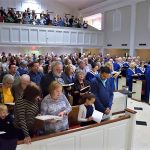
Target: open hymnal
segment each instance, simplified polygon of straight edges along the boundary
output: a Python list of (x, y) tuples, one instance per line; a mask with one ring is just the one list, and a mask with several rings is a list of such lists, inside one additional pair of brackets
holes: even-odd
[(53, 120), (51, 119), (58, 120), (62, 120), (62, 117), (58, 116), (50, 115), (44, 115), (42, 116), (36, 116), (36, 119), (43, 120), (41, 121), (49, 120)]
[(68, 87), (74, 85), (74, 83), (69, 83), (71, 84), (62, 84), (63, 87)]
[(6, 105), (10, 105), (14, 106), (16, 104), (14, 103), (5, 103)]
[(80, 88), (80, 93), (84, 93), (89, 92), (90, 88), (90, 86), (87, 86), (85, 87), (81, 89)]
[(92, 115), (93, 121), (98, 122), (96, 123), (100, 123), (102, 119), (103, 115), (103, 113), (96, 110), (94, 110)]
[(4, 131), (0, 131), (0, 135), (3, 134), (7, 133)]
[(113, 76), (117, 74), (119, 75), (121, 72), (121, 71), (116, 72), (118, 71), (114, 71), (111, 73)]

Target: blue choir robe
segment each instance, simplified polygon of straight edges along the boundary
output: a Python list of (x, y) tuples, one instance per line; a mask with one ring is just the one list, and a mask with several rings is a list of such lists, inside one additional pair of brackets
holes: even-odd
[(118, 89), (118, 77), (116, 78), (113, 77), (113, 74), (111, 74), (110, 79), (109, 77), (111, 85), (113, 90), (114, 91)]
[(130, 92), (131, 90), (132, 92), (132, 83), (133, 79), (132, 75), (136, 74), (136, 72), (137, 74), (136, 69), (134, 69), (128, 68), (126, 72), (126, 84), (128, 87)]
[(145, 80), (145, 77), (141, 76), (140, 75), (144, 74), (143, 75), (145, 74), (145, 68), (143, 67), (137, 67), (136, 72), (137, 70), (137, 74), (139, 74), (139, 79), (140, 80)]
[(92, 70), (89, 72), (87, 72), (86, 77), (85, 77), (87, 81), (91, 82), (92, 79), (97, 75), (98, 75), (98, 72), (94, 73)]
[(146, 101), (150, 100), (149, 99), (150, 91), (150, 65), (148, 65), (145, 72), (146, 79), (146, 83), (145, 96)]
[(126, 77), (126, 72), (129, 67), (129, 63), (127, 62), (123, 62), (122, 66), (121, 75), (125, 77)]
[(119, 71), (121, 69), (121, 65), (119, 63), (115, 62), (114, 61), (113, 66), (114, 71)]
[(123, 67), (128, 67), (129, 69), (129, 63), (127, 62), (123, 62)]

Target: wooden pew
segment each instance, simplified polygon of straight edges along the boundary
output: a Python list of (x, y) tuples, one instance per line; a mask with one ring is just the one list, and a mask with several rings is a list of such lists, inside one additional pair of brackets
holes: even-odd
[(134, 133), (136, 117), (136, 112), (128, 109), (120, 113), (119, 114), (118, 118), (117, 116), (112, 118), (112, 119), (102, 122), (99, 124), (89, 125), (89, 126), (72, 129), (61, 132), (56, 133), (42, 136), (38, 137), (32, 139), (32, 143), (28, 145), (27, 144), (23, 144), (23, 141), (18, 141), (18, 143), (17, 150), (42, 150), (40, 149), (47, 150), (51, 149), (56, 150), (86, 150), (92, 150), (94, 147), (94, 150), (109, 150), (113, 148), (115, 150), (120, 150), (120, 149), (124, 150), (126, 149), (131, 150), (133, 149)]
[(70, 129), (71, 128), (80, 127), (80, 125), (78, 121), (78, 115), (79, 109), (79, 105), (75, 105), (77, 106), (72, 106), (72, 110), (69, 114), (68, 116), (69, 124)]

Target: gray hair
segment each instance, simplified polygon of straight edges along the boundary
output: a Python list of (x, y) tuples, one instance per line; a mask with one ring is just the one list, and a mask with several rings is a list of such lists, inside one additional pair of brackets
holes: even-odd
[(3, 84), (7, 82), (12, 82), (13, 84), (14, 81), (14, 77), (10, 74), (6, 74), (3, 78), (2, 82)]
[(77, 70), (76, 73), (75, 77), (76, 77), (77, 80), (79, 76), (81, 74), (83, 74), (85, 77), (85, 73), (81, 70)]
[(23, 74), (20, 78), (20, 80), (25, 80), (30, 81), (30, 76), (27, 74)]
[(61, 61), (53, 61), (51, 65), (51, 70), (53, 71), (55, 67), (55, 66), (60, 65), (62, 65), (63, 67), (63, 65)]

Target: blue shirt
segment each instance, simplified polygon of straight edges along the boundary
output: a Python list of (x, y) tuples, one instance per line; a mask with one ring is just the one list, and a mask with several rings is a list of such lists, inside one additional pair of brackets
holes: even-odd
[(30, 71), (28, 75), (30, 76), (31, 81), (37, 84), (38, 85), (40, 85), (41, 78), (45, 75), (41, 72), (39, 72), (35, 73), (31, 71), (31, 73)]

